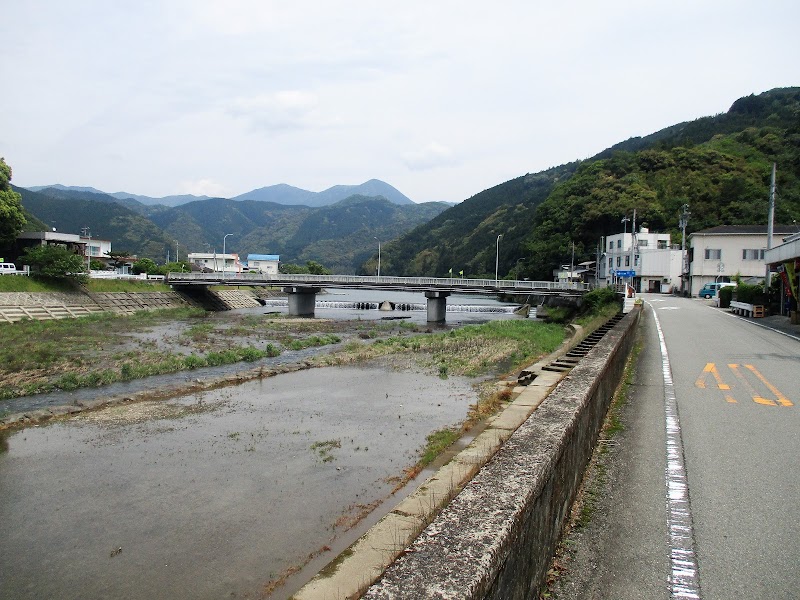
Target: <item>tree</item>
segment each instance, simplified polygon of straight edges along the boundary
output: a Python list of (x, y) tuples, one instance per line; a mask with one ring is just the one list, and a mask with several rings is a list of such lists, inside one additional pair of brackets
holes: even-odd
[(119, 268), (123, 266), (132, 260), (131, 252), (126, 251), (111, 251), (105, 254), (112, 261), (114, 268)]
[(52, 246), (48, 245), (26, 248), (20, 262), (30, 266), (33, 272), (43, 277), (54, 279), (70, 279), (81, 281), (86, 280), (85, 265), (82, 257), (61, 246)]
[(8, 245), (14, 242), (17, 236), (22, 230), (26, 222), (21, 202), (21, 196), (10, 188), (10, 182), (12, 174), (11, 168), (7, 165), (4, 158), (0, 157), (0, 245)]
[(133, 273), (138, 275), (142, 273), (153, 274), (159, 274), (159, 268), (157, 264), (151, 259), (147, 258), (140, 258), (133, 266)]

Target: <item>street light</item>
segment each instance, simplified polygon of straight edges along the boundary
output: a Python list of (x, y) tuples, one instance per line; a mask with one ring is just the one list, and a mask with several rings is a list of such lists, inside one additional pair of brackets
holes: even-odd
[(222, 277), (223, 281), (225, 278), (226, 256), (226, 241), (227, 237), (233, 235), (232, 233), (229, 233), (224, 235), (223, 240), (223, 260)]
[(379, 239), (377, 237), (373, 237), (377, 242), (378, 240), (378, 259), (377, 276), (380, 277), (381, 263), (381, 243)]
[(523, 261), (527, 259), (527, 257), (521, 257), (523, 258), (518, 258), (516, 262), (515, 275), (516, 280), (519, 280), (519, 265), (520, 261)]
[(499, 241), (503, 234), (498, 234), (496, 241), (496, 276), (495, 278), (497, 287), (499, 284)]

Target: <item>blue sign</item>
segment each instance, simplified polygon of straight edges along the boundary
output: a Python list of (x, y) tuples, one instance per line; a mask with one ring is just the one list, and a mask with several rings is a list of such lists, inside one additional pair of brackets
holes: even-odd
[(616, 276), (625, 278), (626, 277), (635, 277), (636, 274), (634, 270), (620, 270), (616, 271)]

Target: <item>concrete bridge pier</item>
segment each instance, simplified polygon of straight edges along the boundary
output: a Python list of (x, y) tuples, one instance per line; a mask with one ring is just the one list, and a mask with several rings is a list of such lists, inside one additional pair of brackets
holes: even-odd
[(427, 299), (427, 322), (432, 323), (444, 322), (446, 318), (446, 298), (450, 295), (450, 291), (426, 291), (425, 296)]
[(285, 286), (282, 291), (288, 294), (288, 314), (291, 316), (314, 316), (316, 294), (322, 289), (317, 287), (297, 286)]

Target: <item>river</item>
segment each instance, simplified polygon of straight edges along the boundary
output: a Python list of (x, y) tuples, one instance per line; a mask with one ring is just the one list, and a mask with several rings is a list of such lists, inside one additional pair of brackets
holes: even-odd
[[(385, 501), (391, 507), (397, 477), (415, 461), (430, 432), (462, 422), (478, 395), (469, 379), (400, 371), (385, 366), (315, 368), (163, 401), (116, 406), (14, 433), (6, 439), (7, 449), (0, 456), (0, 598), (97, 598), (164, 599), (261, 598), (270, 583), (319, 553), (322, 562), (359, 533), (359, 520)], [(322, 308), (316, 314), (328, 318), (383, 318), (382, 311)], [(449, 313), (446, 327), (493, 318), (518, 318), (506, 313)], [(273, 596), (284, 597), (299, 583), (297, 576)], [(499, 306), (496, 301), (469, 297), (472, 305)], [(425, 312), (410, 311), (410, 318), (425, 320)], [(319, 297), (322, 302), (335, 298), (331, 294)]]

